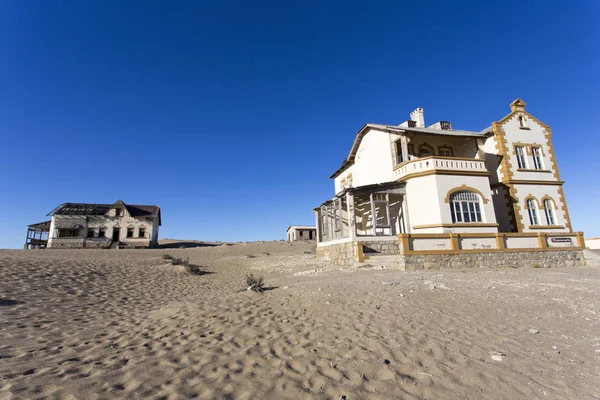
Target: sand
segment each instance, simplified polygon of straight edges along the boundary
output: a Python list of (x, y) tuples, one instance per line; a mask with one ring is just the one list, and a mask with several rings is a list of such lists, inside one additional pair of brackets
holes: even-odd
[[(275, 242), (176, 248), (149, 250), (0, 250), (0, 399), (72, 398), (209, 399), (340, 399), (344, 394), (347, 399), (591, 399), (600, 397), (600, 296), (600, 267), (553, 269), (515, 268), (403, 272), (386, 269), (340, 269), (314, 259), (314, 244)], [(209, 274), (192, 276), (164, 262), (162, 254), (187, 257)], [(263, 276), (272, 289), (260, 294), (243, 290), (248, 271)]]

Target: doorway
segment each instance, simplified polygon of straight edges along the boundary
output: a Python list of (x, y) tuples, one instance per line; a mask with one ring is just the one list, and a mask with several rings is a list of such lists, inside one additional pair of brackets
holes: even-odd
[(119, 241), (120, 233), (120, 228), (113, 228), (112, 240), (116, 242)]

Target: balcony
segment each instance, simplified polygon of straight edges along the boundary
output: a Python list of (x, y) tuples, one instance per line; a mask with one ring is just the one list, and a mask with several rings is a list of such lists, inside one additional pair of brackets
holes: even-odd
[(421, 175), (429, 172), (434, 173), (453, 174), (454, 171), (458, 175), (487, 175), (487, 171), (485, 161), (481, 159), (433, 156), (414, 159), (400, 164), (394, 168), (394, 180), (404, 180), (411, 177), (416, 174)]

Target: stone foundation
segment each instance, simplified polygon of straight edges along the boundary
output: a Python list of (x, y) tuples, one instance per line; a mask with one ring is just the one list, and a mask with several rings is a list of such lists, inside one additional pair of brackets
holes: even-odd
[(317, 258), (323, 259), (328, 261), (332, 264), (338, 266), (354, 266), (363, 261), (362, 246), (359, 242), (345, 242), (344, 243), (334, 244), (316, 248), (316, 254)]
[(483, 253), (442, 254), (428, 255), (406, 255), (399, 257), (400, 268), (404, 268), (406, 271), (426, 269), (453, 268), (483, 268), (520, 267), (540, 268), (561, 267), (584, 266), (585, 262), (582, 250), (558, 250), (556, 251), (511, 251)]
[[(549, 250), (537, 251), (530, 249), (513, 251), (509, 250), (490, 252), (453, 252), (434, 254), (401, 254), (399, 243), (394, 241), (381, 241), (379, 242), (346, 242), (317, 247), (316, 252), (317, 258), (323, 259), (337, 266), (357, 266), (365, 262), (365, 255), (396, 255), (395, 266), (399, 269), (409, 271), (427, 269), (458, 268), (495, 268), (518, 267), (540, 268), (585, 266), (585, 259), (582, 251), (578, 249), (568, 250)], [(376, 251), (368, 252), (368, 248)]]

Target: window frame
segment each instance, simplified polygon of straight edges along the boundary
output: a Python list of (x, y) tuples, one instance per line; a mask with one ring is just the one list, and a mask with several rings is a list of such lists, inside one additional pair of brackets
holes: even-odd
[(95, 236), (95, 229), (93, 228), (88, 228), (87, 231), (87, 238), (94, 238)]
[(459, 190), (450, 194), (449, 199), (450, 209), (452, 222), (453, 224), (460, 223), (483, 223), (483, 211), (481, 206), (482, 200), (478, 194), (469, 190)]
[(540, 146), (530, 146), (531, 154), (533, 159), (534, 169), (539, 170), (543, 170), (544, 168), (543, 159), (542, 155), (541, 148)]
[[(548, 226), (552, 226), (557, 225), (556, 220), (554, 201), (550, 199), (544, 199), (543, 201), (544, 211), (546, 222)], [(551, 207), (546, 207), (549, 205)]]
[(530, 226), (538, 226), (539, 224), (539, 216), (538, 212), (537, 201), (533, 198), (528, 198), (526, 201), (526, 207), (528, 211)]
[(521, 145), (515, 145), (515, 153), (517, 161), (517, 167), (520, 169), (526, 169), (528, 168), (526, 151), (525, 150), (525, 146)]
[(144, 227), (139, 227), (138, 230), (138, 237), (141, 238), (145, 238), (146, 228)]

